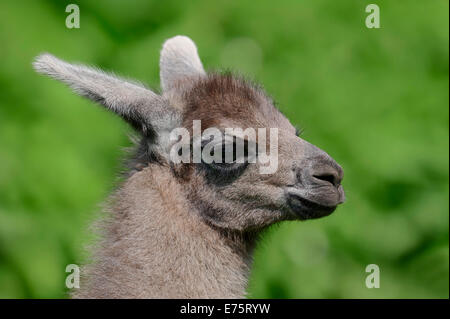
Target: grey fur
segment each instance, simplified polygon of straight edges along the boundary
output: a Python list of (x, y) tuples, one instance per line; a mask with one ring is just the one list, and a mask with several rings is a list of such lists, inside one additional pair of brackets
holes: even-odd
[(164, 43), (161, 51), (160, 66), (160, 72), (161, 84), (163, 91), (168, 91), (176, 85), (177, 81), (184, 80), (191, 77), (200, 77), (206, 75), (199, 57), (198, 56), (197, 49), (192, 40), (184, 36), (177, 36), (168, 40)]
[(37, 72), (47, 75), (64, 83), (73, 89), (76, 93), (102, 105), (119, 115), (144, 134), (151, 134), (156, 132), (164, 138), (164, 134), (169, 132), (180, 123), (180, 116), (178, 111), (170, 106), (166, 100), (145, 87), (136, 81), (126, 80), (92, 67), (75, 64), (71, 64), (57, 58), (50, 54), (46, 53), (38, 56), (34, 61), (33, 66)]

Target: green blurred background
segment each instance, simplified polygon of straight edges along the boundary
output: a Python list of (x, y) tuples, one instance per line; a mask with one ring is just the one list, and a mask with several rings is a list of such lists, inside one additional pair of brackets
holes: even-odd
[[(196, 43), (206, 68), (231, 68), (247, 74), (264, 85), (290, 120), (304, 129), (303, 137), (330, 153), (344, 168), (347, 202), (328, 218), (313, 221), (285, 223), (270, 229), (257, 249), (248, 294), (256, 298), (449, 298), (449, 77), (449, 5), (447, 0), (364, 1), (356, 0), (254, 1), (144, 1), (130, 0), (76, 1), (81, 10), (81, 29), (67, 29), (65, 25), (67, 1), (25, 1), (1, 0), (0, 5), (0, 298), (65, 298), (65, 266), (71, 263), (81, 264), (85, 255), (83, 246), (91, 240), (88, 227), (103, 200), (116, 184), (124, 147), (131, 145), (126, 135), (131, 131), (120, 119), (72, 93), (61, 84), (35, 74), (31, 67), (32, 58), (45, 50), (67, 60), (93, 64), (145, 82), (154, 88), (159, 88), (158, 57), (162, 42), (167, 38), (179, 34), (189, 35)], [(376, 2), (381, 8), (381, 29), (366, 29), (365, 5)], [(374, 263), (380, 266), (381, 288), (368, 290), (365, 285), (365, 266)]]

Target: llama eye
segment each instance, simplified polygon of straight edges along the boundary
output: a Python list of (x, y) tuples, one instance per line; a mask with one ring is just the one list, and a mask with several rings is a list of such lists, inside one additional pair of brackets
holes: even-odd
[(202, 164), (197, 167), (204, 172), (207, 182), (216, 185), (224, 185), (231, 183), (243, 173), (248, 165), (248, 161), (245, 160), (245, 155), (243, 158), (239, 158), (239, 153), (236, 153), (236, 144), (231, 142), (226, 142), (226, 143), (218, 145), (212, 150), (208, 150), (209, 155), (216, 159), (206, 163), (202, 156)]
[(229, 136), (224, 138), (221, 142), (213, 146), (210, 144), (210, 140), (205, 140), (202, 149), (202, 162), (204, 166), (218, 174), (222, 172), (231, 173), (229, 172), (239, 171), (246, 167), (248, 163), (255, 162), (257, 145), (253, 142), (249, 142), (246, 140), (233, 136)]
[(211, 150), (209, 155), (212, 157), (212, 161), (208, 165), (213, 169), (224, 171), (232, 171), (247, 163), (245, 158), (246, 154), (245, 147), (240, 149), (235, 141), (232, 142), (226, 142), (220, 145), (218, 145)]
[(237, 149), (236, 143), (225, 143), (223, 144), (216, 147), (218, 148), (214, 148), (210, 154), (213, 158), (211, 165), (214, 167), (221, 169), (231, 169), (235, 166), (239, 164), (243, 164), (246, 162), (240, 158), (240, 154), (238, 154)]

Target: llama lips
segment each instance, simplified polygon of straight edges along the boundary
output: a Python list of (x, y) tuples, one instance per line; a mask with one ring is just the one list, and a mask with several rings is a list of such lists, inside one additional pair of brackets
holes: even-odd
[(308, 219), (312, 219), (324, 217), (331, 214), (335, 210), (337, 206), (327, 206), (319, 204), (320, 203), (313, 202), (298, 195), (290, 193), (288, 196), (287, 201), (290, 208), (299, 218), (303, 220)]

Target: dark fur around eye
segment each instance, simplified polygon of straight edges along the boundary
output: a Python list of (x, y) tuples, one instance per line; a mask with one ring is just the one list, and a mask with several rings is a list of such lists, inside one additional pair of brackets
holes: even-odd
[(236, 155), (237, 151), (236, 150), (236, 138), (234, 138), (233, 149), (233, 154), (232, 163), (226, 163), (225, 150), (225, 144), (222, 144), (222, 160), (219, 164), (215, 162), (209, 163), (202, 162), (199, 167), (205, 174), (207, 182), (218, 186), (222, 185), (223, 186), (231, 183), (239, 177), (245, 170), (248, 165), (248, 158), (249, 154), (247, 141), (244, 141), (244, 163), (239, 163), (235, 161), (237, 160)]
[(226, 164), (228, 163), (218, 164), (210, 164), (202, 163), (197, 165), (198, 169), (203, 172), (207, 183), (212, 184), (218, 186), (224, 186), (232, 183), (243, 174), (249, 163), (234, 163)]

